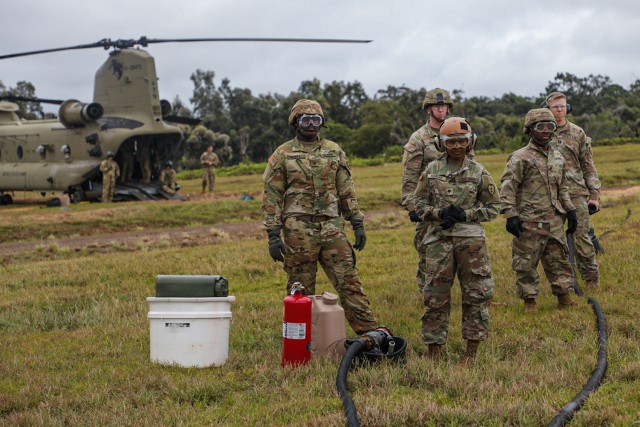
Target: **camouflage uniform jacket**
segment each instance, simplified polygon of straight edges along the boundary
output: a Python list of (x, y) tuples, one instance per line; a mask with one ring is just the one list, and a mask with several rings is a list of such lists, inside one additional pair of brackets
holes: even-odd
[(203, 168), (208, 168), (217, 167), (219, 164), (219, 159), (215, 152), (208, 153), (210, 152), (206, 151), (201, 155), (200, 159), (201, 165), (202, 163)]
[(401, 198), (402, 205), (408, 212), (415, 211), (414, 197), (414, 193), (421, 175), (429, 163), (440, 157), (443, 153), (436, 148), (435, 141), (438, 131), (434, 129), (427, 123), (412, 134), (409, 140), (404, 146), (403, 163), (402, 191)]
[[(415, 192), (415, 204), (417, 214), (430, 224), (424, 243), (435, 241), (444, 236), (465, 237), (484, 237), (484, 230), (480, 222), (491, 221), (497, 217), (499, 210), (499, 193), (495, 183), (488, 171), (480, 164), (466, 156), (459, 171), (451, 172), (447, 163), (447, 155), (429, 164), (421, 176)], [(443, 230), (439, 227), (442, 221), (439, 217), (440, 210), (452, 204), (457, 205), (465, 211), (467, 221), (458, 223), (447, 229)]]
[(582, 128), (572, 123), (568, 122), (563, 126), (558, 128), (556, 132), (557, 141), (552, 141), (553, 146), (563, 155), (566, 161), (566, 175), (569, 192), (571, 197), (578, 196), (587, 196), (591, 199), (595, 200), (599, 200), (600, 194), (600, 181), (594, 164), (590, 138), (588, 138)]
[(101, 163), (99, 168), (104, 177), (111, 176), (118, 178), (120, 175), (120, 169), (117, 162), (114, 160), (104, 159)]
[(295, 138), (279, 146), (269, 158), (263, 177), (264, 183), (263, 201), (262, 205), (264, 224), (268, 230), (275, 226), (281, 225), (287, 216), (310, 215), (323, 215), (336, 218), (342, 214), (345, 219), (356, 218), (363, 218), (364, 214), (360, 211), (356, 196), (349, 163), (344, 152), (335, 142), (320, 138), (318, 145), (309, 152), (305, 151), (299, 139)]
[(171, 189), (175, 189), (177, 181), (177, 175), (175, 170), (173, 169), (163, 169), (161, 172), (160, 177), (160, 181), (165, 185)]
[(510, 154), (506, 168), (501, 178), (501, 188), (500, 197), (502, 212), (508, 218), (518, 215), (522, 221), (530, 222), (551, 223), (557, 214), (563, 214), (576, 208), (571, 202), (565, 175), (565, 160), (561, 153), (550, 146), (547, 153), (539, 147), (531, 140), (528, 145)]

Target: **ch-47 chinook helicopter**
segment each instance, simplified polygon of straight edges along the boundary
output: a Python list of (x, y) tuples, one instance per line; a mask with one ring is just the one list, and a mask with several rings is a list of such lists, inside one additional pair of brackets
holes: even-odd
[[(176, 155), (183, 141), (183, 132), (175, 123), (195, 124), (200, 121), (171, 115), (171, 104), (160, 98), (154, 58), (141, 48), (153, 43), (184, 42), (302, 42), (325, 43), (366, 43), (371, 40), (254, 38), (221, 38), (153, 39), (142, 37), (137, 40), (115, 40), (105, 39), (89, 44), (4, 55), (0, 55), (0, 60), (23, 56), (48, 53), (59, 51), (100, 47), (110, 51), (107, 59), (97, 71), (95, 77), (93, 102), (84, 102), (74, 99), (62, 101), (6, 96), (0, 99), (0, 204), (12, 203), (11, 191), (65, 192), (76, 202), (99, 196), (102, 189), (99, 166), (109, 151), (113, 153), (120, 164), (126, 151), (136, 150), (144, 158), (149, 158), (152, 179), (143, 176), (142, 168), (136, 164), (132, 181), (117, 184), (114, 200), (146, 200), (172, 197), (162, 191), (159, 183), (153, 180), (157, 175), (161, 166)], [(50, 102), (60, 105), (57, 119), (21, 120), (16, 113), (18, 107), (14, 101)]]

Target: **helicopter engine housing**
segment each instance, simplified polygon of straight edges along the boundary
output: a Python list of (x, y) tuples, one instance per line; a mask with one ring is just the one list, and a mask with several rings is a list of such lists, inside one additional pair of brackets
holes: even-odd
[(65, 127), (70, 129), (79, 127), (83, 127), (88, 123), (94, 122), (102, 117), (104, 113), (104, 109), (101, 104), (95, 102), (91, 103), (83, 103), (76, 100), (72, 99), (64, 102), (60, 105), (58, 116), (60, 121)]

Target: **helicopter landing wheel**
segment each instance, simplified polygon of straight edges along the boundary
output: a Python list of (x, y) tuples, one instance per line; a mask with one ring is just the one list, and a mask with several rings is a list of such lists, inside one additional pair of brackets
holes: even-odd
[(79, 189), (77, 189), (70, 194), (71, 201), (74, 203), (79, 203), (86, 200), (86, 194), (83, 190)]
[(0, 204), (5, 205), (9, 205), (13, 203), (13, 200), (11, 195), (7, 194), (2, 194), (0, 197)]

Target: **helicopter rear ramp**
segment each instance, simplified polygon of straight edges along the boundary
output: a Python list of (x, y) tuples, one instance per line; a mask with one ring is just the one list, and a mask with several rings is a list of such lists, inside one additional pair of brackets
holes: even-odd
[[(163, 190), (162, 189), (162, 184), (156, 181), (147, 184), (139, 182), (116, 183), (116, 186), (113, 199), (114, 201), (132, 201), (136, 200), (140, 201), (159, 200), (184, 200), (179, 193), (171, 194)], [(93, 191), (101, 196), (102, 191), (102, 187), (101, 183), (94, 183)]]

